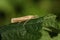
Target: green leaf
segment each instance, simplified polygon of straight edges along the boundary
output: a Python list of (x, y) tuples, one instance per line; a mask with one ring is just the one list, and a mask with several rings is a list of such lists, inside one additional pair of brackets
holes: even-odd
[[(51, 36), (49, 33), (49, 32), (54, 32), (55, 33), (57, 31), (58, 28), (58, 24), (56, 23), (56, 19), (55, 18), (57, 17), (54, 15), (49, 14), (49, 15), (41, 17), (35, 19), (28, 20), (24, 22), (21, 22), (21, 23), (13, 23), (6, 25), (0, 27), (0, 34), (2, 38), (2, 40), (40, 40), (41, 38), (44, 38), (45, 36), (48, 36), (49, 35), (50, 38), (49, 39), (45, 39), (45, 40), (50, 40), (51, 37), (50, 36)], [(42, 29), (44, 32), (42, 32)], [(48, 31), (47, 29), (49, 29)], [(51, 31), (49, 31), (50, 29)], [(53, 34), (52, 36), (54, 36)], [(46, 29), (46, 28), (48, 28)], [(47, 34), (45, 35), (45, 34)], [(47, 25), (46, 24), (47, 24)], [(57, 28), (57, 29), (56, 28)], [(56, 29), (56, 30), (55, 29)], [(45, 32), (46, 32), (46, 33)], [(44, 37), (43, 36), (44, 36)], [(43, 39), (42, 39), (43, 40)]]
[[(38, 40), (41, 36), (41, 32), (39, 31), (43, 28), (42, 27), (40, 23), (42, 22), (38, 22), (38, 19), (31, 19), (33, 20), (29, 20), (29, 22), (16, 23), (7, 25), (0, 27), (0, 31), (2, 39), (3, 40)], [(35, 22), (35, 23), (34, 24), (34, 22)]]

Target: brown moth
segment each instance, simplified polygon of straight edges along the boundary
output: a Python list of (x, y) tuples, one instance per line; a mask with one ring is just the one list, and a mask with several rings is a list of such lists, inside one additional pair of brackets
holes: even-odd
[(12, 18), (11, 21), (11, 23), (22, 22), (27, 20), (34, 19), (38, 17), (37, 15), (29, 15), (27, 16), (20, 17), (16, 18)]

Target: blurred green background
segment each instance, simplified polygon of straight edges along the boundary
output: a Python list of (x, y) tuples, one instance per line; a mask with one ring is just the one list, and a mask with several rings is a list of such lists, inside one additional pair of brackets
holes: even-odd
[(28, 15), (37, 15), (42, 16), (46, 15), (50, 13), (55, 14), (59, 17), (56, 18), (59, 20), (60, 10), (60, 1), (58, 0), (0, 0), (0, 25), (5, 25), (10, 23), (11, 18), (23, 16)]

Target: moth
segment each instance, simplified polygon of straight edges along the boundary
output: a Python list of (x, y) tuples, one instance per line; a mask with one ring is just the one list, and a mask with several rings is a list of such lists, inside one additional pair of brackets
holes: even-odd
[(12, 18), (11, 21), (11, 23), (22, 22), (27, 20), (34, 19), (38, 17), (37, 15), (29, 15), (27, 16), (20, 17), (16, 18)]

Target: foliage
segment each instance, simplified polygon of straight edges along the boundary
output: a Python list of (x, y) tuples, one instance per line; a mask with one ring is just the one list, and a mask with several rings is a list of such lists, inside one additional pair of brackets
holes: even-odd
[[(56, 0), (51, 1), (53, 0), (0, 0), (0, 25), (4, 25), (5, 26), (1, 26), (0, 28), (0, 32), (2, 39), (3, 40), (20, 40), (18, 39), (25, 40), (23, 39), (28, 40), (27, 38), (29, 38), (29, 40), (32, 40), (31, 37), (32, 36), (34, 40), (38, 40), (40, 37), (40, 40), (60, 40), (60, 36), (59, 32), (60, 30), (58, 29), (60, 29), (56, 20), (56, 19), (60, 21), (59, 18), (60, 20), (60, 1)], [(36, 15), (36, 14), (40, 16), (40, 17), (40, 18), (32, 20), (27, 21), (22, 23), (19, 23), (9, 24), (10, 23), (10, 19), (14, 17), (19, 17), (17, 16), (21, 17), (19, 16), (30, 15)], [(25, 33), (26, 33), (23, 37), (25, 38), (20, 37)], [(41, 27), (39, 30), (37, 29), (38, 28)], [(39, 35), (37, 38), (37, 33)], [(56, 14), (54, 15), (50, 15), (51, 14)], [(55, 15), (57, 15), (57, 19), (56, 16)], [(35, 23), (39, 22), (38, 23), (38, 24)], [(36, 29), (36, 26), (39, 26), (37, 27)], [(49, 15), (47, 16), (48, 13)], [(43, 16), (45, 17), (41, 17), (42, 16)], [(8, 24), (7, 25), (6, 25), (4, 24)], [(24, 32), (27, 31), (29, 32)], [(43, 15), (47, 15), (45, 16)]]
[[(55, 15), (49, 14), (47, 15), (42, 17), (36, 18), (36, 19), (27, 20), (28, 21), (22, 22), (22, 23), (14, 23), (13, 24), (11, 23), (11, 24), (5, 25), (0, 27), (0, 35), (1, 35), (1, 38), (2, 40), (53, 40), (56, 37), (57, 38), (57, 36), (59, 37), (58, 34), (60, 33), (59, 31), (60, 31), (58, 24), (57, 25), (56, 16)], [(57, 40), (59, 40), (57, 39)]]

